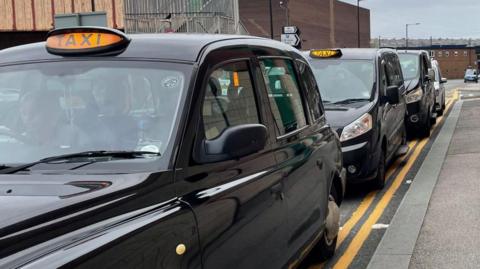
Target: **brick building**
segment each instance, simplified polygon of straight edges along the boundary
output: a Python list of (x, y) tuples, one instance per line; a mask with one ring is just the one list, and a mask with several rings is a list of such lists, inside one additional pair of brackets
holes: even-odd
[(450, 79), (463, 79), (466, 68), (478, 68), (478, 61), (476, 49), (475, 47), (470, 47), (467, 45), (432, 45), (434, 46), (409, 48), (410, 49), (418, 49), (430, 51), (431, 56), (435, 58), (439, 62), (443, 77)]
[(54, 16), (58, 14), (79, 13), (97, 11), (105, 11), (107, 14), (107, 26), (119, 29), (123, 29), (124, 19), (123, 4), (124, 0), (25, 0), (0, 0), (0, 49), (16, 45), (40, 41), (43, 41), (47, 32), (53, 28)]
[[(269, 0), (34, 0), (0, 0), (0, 49), (32, 42), (43, 41), (47, 32), (54, 28), (54, 17), (59, 14), (80, 13), (96, 11), (105, 11), (107, 15), (107, 26), (132, 33), (139, 32), (163, 32), (167, 29), (173, 32), (243, 33), (270, 38)], [(288, 3), (288, 18), (289, 24), (298, 26), (302, 32), (301, 36), (303, 49), (333, 47), (357, 47), (357, 7), (337, 0), (272, 0), (274, 38), (279, 40), (281, 32), (283, 26), (287, 25), (287, 9), (279, 3)], [(361, 47), (370, 47), (370, 13), (368, 9), (360, 8)]]
[[(357, 6), (346, 3), (336, 0), (290, 0), (288, 4), (288, 14), (290, 25), (298, 26), (302, 32), (301, 37), (303, 41), (302, 46), (303, 49), (332, 47), (357, 47)], [(252, 35), (259, 36), (270, 37), (269, 0), (239, 0), (241, 22)], [(274, 39), (280, 39), (282, 27), (287, 24), (287, 11), (279, 4), (280, 0), (273, 0), (273, 13)], [(370, 47), (370, 11), (364, 8), (360, 8), (360, 39), (362, 47)]]

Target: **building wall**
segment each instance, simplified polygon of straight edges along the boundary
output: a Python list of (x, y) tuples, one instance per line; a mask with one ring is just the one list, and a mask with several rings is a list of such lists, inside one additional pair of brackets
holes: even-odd
[(53, 28), (53, 20), (55, 14), (77, 13), (96, 11), (106, 11), (107, 15), (107, 22), (109, 27), (123, 29), (124, 19), (124, 0), (32, 0), (0, 0), (0, 32), (35, 31), (47, 31)]
[[(301, 37), (303, 41), (302, 49), (333, 47), (357, 47), (357, 7), (346, 3), (335, 0), (290, 0), (289, 7), (289, 11), (290, 25), (295, 25), (299, 27), (302, 33)], [(239, 0), (240, 10), (240, 17), (242, 22), (250, 33), (257, 36), (270, 37), (269, 4), (269, 0)], [(274, 38), (279, 40), (283, 26), (287, 24), (287, 20), (286, 11), (280, 7), (278, 1), (273, 1), (273, 14)], [(360, 7), (361, 47), (370, 47), (370, 11)]]
[(440, 65), (443, 77), (450, 79), (463, 79), (466, 68), (477, 68), (477, 57), (476, 52), (474, 48), (459, 48), (457, 49), (437, 49), (433, 50), (433, 56), (436, 58)]

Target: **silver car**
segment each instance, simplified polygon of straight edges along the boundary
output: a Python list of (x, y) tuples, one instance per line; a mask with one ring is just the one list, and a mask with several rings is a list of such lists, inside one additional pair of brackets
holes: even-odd
[(442, 77), (440, 66), (437, 60), (433, 59), (431, 60), (432, 64), (432, 67), (435, 73), (435, 80), (434, 84), (435, 92), (435, 105), (437, 113), (438, 116), (442, 116), (444, 112), (445, 108), (445, 99), (446, 101), (445, 93), (445, 89), (444, 85), (447, 81), (447, 79)]

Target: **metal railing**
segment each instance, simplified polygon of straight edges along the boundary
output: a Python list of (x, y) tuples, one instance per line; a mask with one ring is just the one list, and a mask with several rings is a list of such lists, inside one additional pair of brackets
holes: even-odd
[(179, 32), (213, 33), (226, 34), (248, 34), (246, 28), (241, 24), (239, 19), (238, 0), (145, 0), (141, 1), (133, 0), (125, 0), (125, 31), (128, 33), (146, 33)]

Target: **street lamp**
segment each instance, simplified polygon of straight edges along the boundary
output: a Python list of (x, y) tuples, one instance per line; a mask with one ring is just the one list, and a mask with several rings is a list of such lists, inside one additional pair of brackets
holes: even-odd
[(421, 24), (419, 23), (413, 23), (411, 24), (406, 24), (406, 48), (407, 50), (409, 46), (408, 43), (408, 27), (411, 26), (417, 26)]
[(270, 25), (270, 29), (271, 39), (274, 39), (274, 35), (273, 20), (273, 13), (272, 0), (269, 0), (269, 9)]
[(280, 1), (280, 4), (279, 2), (281, 8), (285, 9), (286, 21), (286, 26), (289, 26), (290, 25), (289, 10), (288, 3), (289, 5), (289, 0), (282, 0), (284, 1)]
[(360, 48), (361, 47), (360, 32), (360, 1), (365, 1), (363, 0), (357, 0), (357, 36), (358, 48)]

